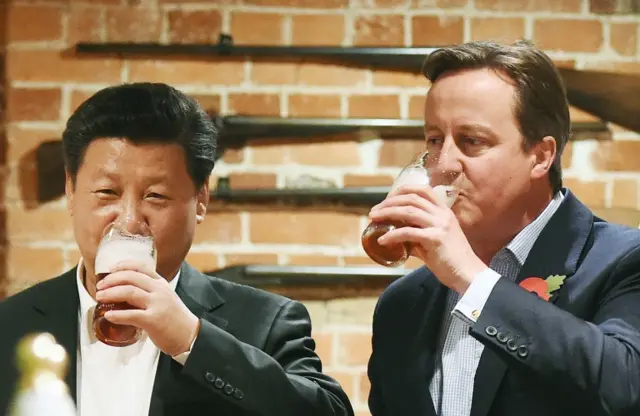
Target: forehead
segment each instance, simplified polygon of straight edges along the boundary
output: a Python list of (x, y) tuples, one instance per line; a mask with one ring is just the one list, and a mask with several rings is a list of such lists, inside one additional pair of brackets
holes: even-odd
[(506, 75), (490, 69), (473, 69), (453, 72), (443, 75), (434, 82), (427, 94), (425, 110), (425, 117), (428, 122), (436, 122), (441, 119), (464, 119), (468, 122), (473, 121), (498, 122), (508, 120), (515, 121), (513, 115), (514, 102), (516, 89), (513, 83)]
[(188, 176), (187, 166), (184, 151), (180, 145), (175, 143), (153, 143), (135, 144), (127, 139), (119, 138), (100, 138), (92, 141), (88, 146), (85, 152), (82, 164), (79, 170), (78, 175), (85, 173), (92, 175), (98, 174), (123, 175), (132, 177), (151, 176), (163, 176), (177, 178)]

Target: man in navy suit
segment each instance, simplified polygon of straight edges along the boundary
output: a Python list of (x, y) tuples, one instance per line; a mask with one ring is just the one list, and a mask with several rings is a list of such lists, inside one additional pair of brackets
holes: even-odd
[(412, 255), (422, 259), (425, 265), (395, 282), (381, 295), (373, 317), (373, 351), (367, 372), (371, 383), (369, 406), (373, 416), (602, 415), (640, 415), (640, 231), (605, 222), (592, 214), (562, 183), (561, 153), (570, 135), (570, 119), (565, 89), (554, 63), (532, 44), (523, 41), (510, 45), (476, 42), (441, 49), (428, 56), (422, 71), (432, 84), (425, 102), (425, 133), (430, 167), (435, 173), (453, 175), (461, 193), (450, 209), (436, 198), (431, 188), (401, 186), (370, 212), (373, 221), (390, 220), (407, 224), (381, 237), (380, 244), (412, 243)]

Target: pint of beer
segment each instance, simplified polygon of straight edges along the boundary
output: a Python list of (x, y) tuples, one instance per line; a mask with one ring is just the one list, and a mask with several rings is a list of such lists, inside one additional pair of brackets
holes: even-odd
[[(96, 275), (96, 283), (108, 275), (113, 266), (123, 261), (130, 260), (141, 262), (151, 269), (155, 270), (157, 255), (152, 234), (146, 224), (140, 223), (133, 224), (111, 223), (105, 230), (96, 255), (94, 270)], [(141, 335), (141, 330), (135, 326), (113, 324), (104, 317), (105, 313), (110, 310), (132, 309), (134, 306), (124, 303), (97, 303), (93, 319), (93, 327), (96, 337), (102, 342), (111, 346), (121, 347), (133, 344), (139, 340)]]
[[(390, 231), (405, 226), (401, 223), (371, 222), (364, 231), (361, 237), (362, 246), (368, 256), (378, 264), (389, 267), (396, 267), (404, 264), (409, 257), (412, 249), (411, 243), (408, 242), (391, 246), (384, 246), (378, 243), (378, 238)], [(442, 173), (438, 173), (438, 183), (434, 183), (431, 172), (427, 167), (428, 152), (423, 152), (414, 161), (402, 169), (392, 185), (392, 190), (404, 185), (432, 186), (434, 191), (450, 208), (458, 196), (458, 189), (451, 185), (452, 178)]]

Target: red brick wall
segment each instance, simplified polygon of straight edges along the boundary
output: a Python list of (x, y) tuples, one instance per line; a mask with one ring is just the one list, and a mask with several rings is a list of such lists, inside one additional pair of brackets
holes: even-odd
[[(83, 99), (103, 86), (126, 81), (165, 81), (197, 97), (206, 107), (227, 114), (237, 113), (297, 116), (421, 117), (426, 81), (417, 76), (389, 72), (349, 69), (334, 65), (163, 59), (76, 58), (67, 51), (76, 41), (128, 41), (215, 42), (220, 31), (231, 33), (238, 44), (307, 45), (312, 44), (430, 46), (486, 38), (509, 40), (524, 37), (533, 39), (564, 65), (639, 73), (638, 17), (609, 13), (619, 11), (615, 2), (576, 0), (242, 0), (231, 1), (177, 0), (13, 0), (8, 6), (7, 50), (6, 133), (3, 137), (7, 183), (3, 187), (8, 247), (0, 287), (11, 294), (74, 265), (78, 259), (63, 199), (42, 205), (35, 204), (29, 190), (35, 185), (28, 174), (33, 167), (32, 152), (41, 141), (59, 137), (66, 118)], [(246, 261), (267, 263), (329, 265), (369, 264), (359, 245), (359, 235), (366, 222), (360, 215), (334, 212), (269, 212), (247, 211), (212, 213), (199, 230), (189, 261), (204, 270)], [(417, 144), (409, 141), (373, 142), (344, 141), (329, 143), (253, 146), (228, 154), (215, 170), (215, 176), (231, 175), (233, 186), (280, 186), (304, 173), (332, 181), (339, 186), (388, 183)], [(640, 142), (637, 135), (616, 127), (615, 143), (580, 142), (568, 147), (565, 159), (567, 182), (590, 205), (637, 209)], [(358, 409), (366, 414), (367, 383), (363, 373), (368, 355), (370, 317), (375, 298), (308, 302), (326, 369), (342, 381)], [(591, 119), (588, 115), (574, 110), (574, 120)], [(577, 181), (577, 175), (587, 175), (587, 181)]]

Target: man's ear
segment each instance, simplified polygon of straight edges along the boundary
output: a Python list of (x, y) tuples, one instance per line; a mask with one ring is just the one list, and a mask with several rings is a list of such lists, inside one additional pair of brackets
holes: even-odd
[(69, 171), (65, 169), (65, 187), (66, 203), (67, 209), (72, 217), (73, 215), (73, 201), (75, 194), (75, 185), (72, 176)]
[(547, 175), (553, 164), (557, 153), (557, 149), (556, 140), (551, 136), (545, 136), (542, 140), (535, 145), (531, 150), (531, 154), (535, 157), (531, 172), (532, 179), (538, 179)]
[(208, 204), (210, 196), (209, 182), (209, 178), (207, 178), (201, 188), (199, 189), (197, 197), (196, 218), (197, 223), (199, 224), (203, 222), (205, 218), (207, 211)]

